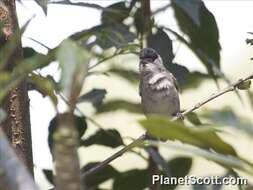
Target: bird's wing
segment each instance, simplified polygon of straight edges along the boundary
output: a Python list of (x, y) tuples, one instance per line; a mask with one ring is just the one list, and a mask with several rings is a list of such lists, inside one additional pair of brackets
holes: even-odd
[(160, 72), (153, 75), (152, 76), (148, 81), (148, 88), (154, 92), (150, 94), (154, 94), (159, 97), (164, 97), (170, 94), (169, 88), (174, 85), (172, 79), (167, 76), (166, 72)]
[(170, 74), (174, 84), (178, 92), (180, 92), (181, 91), (179, 87), (178, 81), (177, 80), (172, 73), (168, 73)]

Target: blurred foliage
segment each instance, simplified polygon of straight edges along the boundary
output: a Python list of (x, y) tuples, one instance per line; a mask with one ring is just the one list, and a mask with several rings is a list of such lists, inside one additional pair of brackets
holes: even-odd
[(119, 189), (124, 190), (132, 189), (134, 190), (145, 189), (148, 185), (149, 181), (148, 176), (148, 172), (144, 169), (133, 169), (122, 173), (121, 174), (121, 175), (117, 177), (116, 178), (113, 184), (113, 188), (111, 189), (115, 190)]
[[(64, 113), (57, 116), (56, 116), (50, 121), (49, 128), (48, 144), (51, 152), (52, 152), (53, 144), (53, 136), (57, 129), (58, 123), (62, 116), (63, 118), (67, 116), (67, 113)], [(78, 132), (79, 140), (80, 142), (81, 140), (81, 138), (84, 134), (87, 129), (87, 125), (86, 121), (84, 117), (76, 116), (75, 114), (74, 119), (74, 125)]]
[(218, 29), (215, 19), (212, 13), (205, 7), (204, 3), (200, 0), (193, 0), (185, 1), (172, 0), (172, 4), (178, 24), (180, 28), (190, 39), (190, 43), (192, 47), (195, 51), (198, 51), (197, 55), (202, 61), (206, 67), (209, 73), (215, 76), (215, 72), (216, 68), (220, 68), (220, 49)]
[(142, 113), (141, 105), (139, 103), (135, 103), (124, 100), (123, 100), (113, 99), (115, 100), (108, 101), (103, 104), (102, 105), (98, 107), (97, 112), (98, 114), (107, 112), (119, 110), (123, 110), (127, 111), (131, 113)]
[(223, 141), (216, 133), (217, 130), (214, 129), (209, 127), (198, 128), (192, 127), (185, 127), (182, 122), (173, 122), (163, 117), (154, 116), (147, 119), (143, 120), (140, 121), (140, 123), (147, 131), (150, 134), (160, 138), (164, 140), (179, 140), (184, 143), (190, 144), (206, 149), (211, 149), (217, 152), (224, 154), (232, 155), (236, 155), (236, 153), (232, 146)]
[(110, 68), (107, 72), (109, 74), (113, 74), (122, 78), (130, 82), (130, 83), (137, 84), (139, 80), (139, 73), (135, 71), (121, 68), (117, 67), (112, 67), (114, 68)]
[(42, 9), (45, 14), (46, 16), (47, 14), (47, 5), (49, 0), (35, 0), (35, 1)]
[[(148, 171), (144, 169), (133, 169), (119, 174), (115, 179), (113, 183), (113, 190), (119, 190), (117, 189), (124, 190), (131, 189), (136, 190), (143, 189), (147, 187), (151, 180), (151, 176), (148, 175)], [(191, 169), (192, 161), (190, 158), (184, 157), (177, 157), (167, 162), (167, 165), (171, 173), (171, 177), (183, 177), (187, 175)], [(175, 189), (177, 185), (165, 185), (160, 188), (162, 189), (171, 190)], [(163, 174), (162, 170), (161, 172), (160, 170), (160, 174)]]
[(53, 174), (52, 170), (42, 169), (44, 170), (42, 170), (45, 176), (49, 183), (50, 182), (52, 184), (54, 184), (53, 179)]
[(192, 112), (191, 112), (187, 114), (186, 115), (186, 119), (191, 123), (196, 126), (202, 125), (202, 123), (200, 119), (196, 113)]
[(66, 40), (61, 43), (61, 44), (58, 50), (57, 51), (57, 59), (59, 60), (59, 64), (61, 68), (61, 76), (60, 85), (64, 95), (71, 101), (77, 97), (78, 97), (82, 87), (84, 79), (86, 76), (88, 72), (88, 66), (90, 57), (90, 53), (85, 49), (78, 46), (77, 45), (74, 41), (70, 40)]
[(250, 81), (246, 81), (242, 83), (240, 83), (237, 87), (238, 89), (243, 90), (248, 90), (249, 89), (251, 85), (251, 81), (249, 80)]
[[(48, 4), (78, 6), (95, 9), (101, 12), (101, 23), (91, 28), (85, 29), (73, 34), (53, 49), (48, 49), (48, 53), (44, 55), (29, 47), (23, 47), (23, 57), (11, 73), (4, 69), (19, 42), (18, 37), (23, 34), (29, 22), (5, 44), (0, 44), (0, 101), (4, 98), (10, 89), (14, 87), (21, 81), (26, 79), (30, 90), (36, 90), (44, 96), (48, 96), (57, 108), (59, 98), (64, 97), (66, 102), (76, 103), (89, 102), (96, 108), (95, 114), (101, 114), (123, 110), (129, 113), (142, 114), (141, 104), (137, 102), (133, 102), (120, 98), (107, 100), (108, 89), (94, 87), (84, 94), (80, 95), (86, 75), (95, 75), (92, 69), (107, 62), (108, 66), (100, 72), (110, 77), (116, 76), (124, 79), (134, 85), (138, 84), (139, 78), (138, 72), (124, 62), (125, 66), (118, 62), (113, 67), (109, 61), (117, 56), (132, 56), (137, 54), (142, 46), (143, 40), (140, 34), (145, 33), (147, 28), (143, 21), (141, 0), (117, 1), (106, 8), (94, 3), (78, 1), (61, 0), (57, 1), (50, 0), (36, 1), (47, 15)], [(148, 23), (152, 29), (147, 37), (147, 45), (157, 50), (163, 60), (165, 67), (175, 75), (182, 90), (194, 90), (205, 80), (217, 79), (218, 77), (227, 78), (220, 69), (220, 50), (219, 33), (215, 18), (201, 0), (171, 0), (171, 5), (166, 8), (173, 9), (180, 33), (166, 26), (157, 26), (156, 18), (152, 13)], [(185, 116), (186, 120), (191, 123), (191, 127), (182, 122), (173, 122), (161, 117), (155, 117), (141, 120), (140, 124), (151, 134), (162, 139), (173, 141), (179, 141), (186, 146), (192, 145), (196, 154), (214, 162), (229, 170), (236, 169), (252, 174), (253, 164), (237, 154), (233, 147), (222, 138), (223, 126), (232, 127), (244, 131), (252, 138), (253, 134), (252, 123), (245, 118), (238, 115), (229, 108), (220, 108), (216, 110), (205, 110), (200, 114), (190, 113)], [(119, 190), (129, 189), (138, 190), (148, 187), (149, 179), (147, 168), (134, 168), (124, 171), (120, 171), (112, 165), (108, 165), (96, 173), (85, 177), (84, 181), (88, 189), (99, 189), (100, 184), (112, 179), (112, 189)], [(88, 117), (82, 115), (74, 115), (74, 123), (79, 135), (80, 147), (85, 148), (94, 145), (101, 145), (110, 148), (116, 148), (124, 145), (124, 139), (128, 134), (121, 135), (115, 128), (105, 129), (96, 123), (99, 129), (87, 137), (85, 133), (89, 126), (86, 120), (93, 121)], [(206, 69), (207, 73), (202, 73), (198, 71), (192, 71), (183, 63), (175, 63), (174, 58), (176, 54), (172, 37), (176, 37), (179, 42), (184, 44), (199, 58)], [(182, 177), (191, 172), (192, 158), (177, 157), (166, 161), (172, 177)], [(61, 74), (60, 81), (54, 81), (52, 75), (44, 76), (40, 75), (38, 71), (55, 61), (58, 61)], [(59, 117), (66, 117), (66, 112), (55, 116), (49, 124), (49, 130), (48, 143), (51, 151), (53, 144), (52, 137), (57, 128)], [(251, 102), (253, 102), (253, 94), (250, 90), (250, 80), (239, 85), (238, 89), (247, 90)], [(92, 162), (82, 167), (81, 172), (85, 172), (96, 166), (99, 162)], [(53, 172), (49, 170), (42, 170), (49, 182), (53, 183)], [(218, 189), (222, 187), (202, 187), (194, 186), (193, 189)], [(176, 186), (162, 186), (161, 189), (175, 189)], [(252, 39), (247, 39), (246, 43), (253, 44)], [(146, 156), (136, 153), (146, 161)], [(135, 147), (141, 151), (144, 147)], [(160, 174), (166, 173), (161, 169)], [(90, 64), (93, 60), (95, 64)], [(137, 65), (137, 61), (132, 61)]]
[(165, 66), (169, 65), (172, 61), (174, 57), (173, 53), (173, 49), (172, 42), (168, 35), (162, 28), (158, 28), (156, 33), (149, 36), (147, 40), (148, 46), (154, 49), (158, 52), (162, 59), (165, 65)]
[(55, 93), (55, 91), (57, 88), (56, 83), (49, 77), (44, 77), (40, 75), (32, 73), (28, 78), (27, 81), (29, 85), (29, 90), (35, 90), (41, 93), (43, 97), (48, 96), (49, 96), (54, 105), (57, 105), (58, 103), (58, 99)]
[[(98, 188), (97, 186), (102, 183), (108, 180), (109, 179), (114, 178), (119, 175), (119, 173), (115, 168), (110, 165), (105, 166), (103, 169), (96, 173), (96, 174), (85, 177), (85, 181), (84, 182), (88, 188)], [(93, 163), (89, 163), (80, 170), (84, 172), (92, 168), (98, 164), (99, 163), (97, 163), (91, 162)]]
[(81, 145), (86, 146), (94, 145), (95, 144), (107, 146), (113, 148), (115, 148), (119, 146), (124, 145), (122, 138), (119, 132), (115, 129), (108, 129), (106, 130), (102, 129), (98, 131), (96, 131), (96, 133), (81, 141)]
[[(181, 177), (185, 177), (190, 172), (192, 165), (192, 159), (187, 157), (176, 157), (178, 158), (171, 159), (168, 163), (168, 168), (170, 169), (171, 177), (177, 177), (177, 178)], [(176, 188), (178, 186), (174, 184), (169, 184), (171, 185), (164, 185), (160, 188), (163, 190), (172, 190)]]
[(96, 107), (97, 107), (101, 105), (103, 100), (105, 97), (106, 93), (107, 93), (105, 89), (99, 89), (95, 88), (90, 91), (84, 94), (79, 97), (78, 103), (87, 102), (93, 103), (91, 104)]

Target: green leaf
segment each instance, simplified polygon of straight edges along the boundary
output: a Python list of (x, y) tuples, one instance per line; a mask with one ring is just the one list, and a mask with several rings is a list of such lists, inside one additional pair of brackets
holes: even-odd
[[(192, 159), (187, 157), (178, 157), (173, 159), (168, 162), (168, 167), (170, 170), (171, 174), (172, 175), (167, 177), (174, 177), (178, 178), (181, 177), (185, 177), (190, 171), (192, 164)], [(169, 185), (165, 185), (160, 188), (163, 190), (171, 190), (175, 189), (177, 185), (172, 185), (173, 184)]]
[(252, 108), (253, 110), (253, 91), (252, 93), (249, 89), (248, 93), (248, 97)]
[[(86, 48), (90, 48), (96, 45), (98, 45), (103, 49), (107, 49), (113, 47), (120, 48), (124, 47), (135, 40), (137, 38), (135, 34), (129, 31), (129, 26), (126, 25), (121, 23), (113, 23), (111, 24), (103, 24), (95, 26), (87, 30), (85, 30), (76, 33), (71, 36), (71, 39), (81, 42)], [(94, 42), (88, 43), (87, 40), (92, 36), (96, 36), (96, 40)]]
[(250, 88), (251, 84), (251, 80), (247, 80), (249, 81), (245, 81), (237, 85), (237, 88), (241, 90), (248, 90)]
[(69, 40), (64, 40), (60, 46), (57, 52), (57, 58), (59, 61), (62, 72), (61, 77), (60, 84), (65, 96), (69, 99), (74, 100), (76, 100), (79, 95), (81, 89), (83, 84), (84, 79), (87, 74), (89, 61), (91, 56), (89, 52), (85, 49), (78, 46), (77, 45), (74, 41), (67, 39)]
[(89, 137), (81, 142), (81, 145), (85, 146), (89, 146), (95, 144), (106, 146), (110, 147), (115, 148), (119, 146), (124, 145), (122, 138), (119, 132), (115, 129), (105, 129), (107, 130), (102, 129), (100, 130), (99, 130), (94, 134)]
[(53, 179), (53, 171), (51, 170), (44, 169), (42, 170), (45, 176), (49, 183), (50, 182), (52, 184), (54, 184)]
[(172, 42), (170, 38), (169, 37), (166, 32), (164, 32), (162, 28), (158, 28), (157, 32), (155, 34), (149, 35), (147, 40), (148, 46), (154, 49), (158, 52), (162, 59), (165, 66), (166, 67), (171, 63), (174, 57), (173, 53)]
[(133, 42), (135, 38), (136, 40), (136, 35), (133, 33), (129, 31), (129, 27), (123, 24), (112, 24), (108, 25), (100, 25), (97, 29), (94, 34), (96, 36), (96, 40), (94, 43), (98, 45), (103, 49), (107, 49), (113, 47), (114, 47), (118, 48), (123, 47), (128, 43)]
[(35, 70), (43, 67), (47, 65), (52, 61), (54, 60), (55, 56), (55, 51), (53, 50), (48, 53), (48, 55), (44, 55), (37, 53), (33, 56), (29, 58), (27, 58), (23, 60), (18, 64), (15, 67), (11, 73), (7, 73), (6, 71), (3, 75), (3, 71), (1, 74), (0, 81), (0, 89), (1, 87), (0, 96), (0, 103), (4, 97), (8, 94), (9, 90), (13, 88), (26, 78), (28, 74), (33, 72)]
[(32, 48), (28, 47), (24, 47), (23, 50), (23, 57), (26, 58), (24, 59), (29, 58), (35, 55), (36, 53), (36, 51)]
[(182, 123), (176, 122), (171, 121), (166, 118), (157, 116), (155, 116), (147, 119), (141, 120), (140, 123), (147, 131), (150, 134), (156, 137), (167, 140), (176, 140), (203, 148), (213, 149), (215, 151), (219, 153), (231, 155), (236, 155), (236, 153), (232, 146), (223, 141), (216, 133), (216, 130), (212, 128), (202, 127), (204, 128), (194, 127), (185, 127)]
[(138, 103), (135, 103), (123, 100), (113, 100), (106, 102), (102, 104), (102, 105), (97, 108), (97, 114), (99, 114), (112, 111), (123, 110), (133, 113), (143, 113), (141, 107), (142, 106)]
[(113, 190), (130, 190), (128, 189), (135, 190), (139, 190), (144, 189), (148, 186), (149, 182), (148, 172), (146, 170), (134, 169), (122, 173), (117, 177), (115, 179), (113, 183)]
[(173, 159), (168, 162), (168, 165), (171, 171), (172, 176), (175, 177), (182, 177), (186, 176), (189, 172), (191, 168), (192, 164), (192, 159), (187, 157), (178, 157)]
[(129, 16), (130, 9), (126, 7), (125, 3), (126, 2), (122, 1), (113, 4), (105, 8), (101, 16), (101, 20), (103, 24), (120, 23)]
[(20, 30), (18, 30), (13, 34), (9, 40), (5, 40), (3, 44), (0, 44), (0, 50), (1, 48), (0, 55), (0, 69), (4, 68), (5, 64), (6, 65), (10, 58), (13, 54), (17, 47), (20, 46), (20, 42), (22, 34), (24, 33), (29, 24), (32, 19), (29, 19)]
[(110, 74), (111, 73), (122, 78), (123, 78), (131, 83), (136, 84), (139, 82), (139, 73), (135, 71), (131, 70), (123, 69), (124, 68), (120, 68), (114, 67), (116, 68), (112, 68), (107, 71)]
[[(87, 188), (92, 189), (102, 183), (112, 178), (114, 178), (119, 175), (119, 173), (115, 168), (110, 165), (106, 165), (106, 166), (99, 170), (94, 174), (88, 175), (88, 176), (84, 178), (84, 182)], [(83, 173), (96, 166), (100, 162), (91, 162), (93, 163), (89, 163), (86, 165), (81, 169), (82, 173)]]
[(190, 38), (190, 45), (193, 51), (200, 59), (204, 64), (210, 74), (214, 75), (216, 73), (215, 69), (216, 70), (220, 68), (220, 50), (221, 48), (219, 42), (219, 36), (218, 29), (215, 18), (211, 12), (209, 11), (201, 0), (182, 0), (180, 1), (176, 0), (172, 0), (172, 6), (174, 10), (175, 16), (179, 25), (180, 29)]
[(42, 9), (45, 14), (46, 16), (47, 14), (47, 8), (48, 0), (35, 0), (35, 1)]
[(160, 146), (164, 145), (163, 146), (168, 148), (171, 149), (171, 148), (183, 153), (184, 154), (192, 156), (194, 158), (195, 156), (199, 156), (212, 161), (222, 166), (227, 169), (238, 169), (247, 173), (251, 175), (253, 174), (253, 164), (250, 162), (238, 156), (235, 156), (222, 154), (212, 151), (184, 144), (168, 142), (166, 143), (159, 143)]
[(253, 39), (246, 39), (246, 44), (248, 44), (253, 45)]
[(72, 2), (69, 0), (61, 0), (59, 1), (51, 1), (48, 3), (53, 4), (69, 5), (80, 6), (84, 7), (97, 9), (99, 10), (103, 10), (107, 9), (97, 4), (92, 3), (80, 2)]
[(79, 97), (78, 103), (87, 102), (89, 102), (93, 104), (93, 106), (97, 107), (101, 105), (103, 100), (104, 99), (107, 92), (105, 89), (99, 89), (95, 88), (90, 91), (84, 94)]
[(177, 80), (179, 84), (180, 88), (185, 89), (193, 88), (197, 88), (205, 79), (207, 79), (211, 78), (210, 75), (201, 73), (199, 72), (190, 72), (186, 67), (175, 63), (170, 63), (172, 64), (167, 64), (166, 67), (175, 77)]
[(57, 90), (56, 83), (50, 78), (44, 77), (40, 75), (32, 74), (31, 73), (31, 77), (30, 75), (27, 80), (29, 84), (33, 85), (36, 90), (37, 90), (44, 96), (48, 95), (55, 106), (57, 105), (58, 101), (57, 97), (55, 93), (56, 88)]
[[(114, 181), (113, 186), (113, 190), (119, 190), (117, 189), (123, 190), (127, 190), (131, 189), (136, 190), (145, 189), (148, 185), (151, 179), (149, 179), (148, 171), (145, 168), (144, 170), (138, 169), (134, 169), (119, 174)], [(193, 161), (189, 158), (185, 157), (180, 157), (173, 159), (168, 162), (168, 166), (170, 170), (173, 177), (183, 177), (188, 174), (191, 168), (192, 162)], [(177, 186), (171, 186), (167, 185), (165, 186), (161, 186), (161, 190), (171, 190), (175, 188)]]
[[(53, 144), (53, 136), (55, 133), (57, 129), (58, 125), (58, 123), (61, 117), (65, 118), (68, 113), (64, 113), (54, 117), (50, 122), (48, 130), (49, 130), (48, 140), (48, 144), (51, 152), (52, 152)], [(78, 132), (79, 137), (79, 141), (81, 141), (81, 138), (84, 134), (87, 128), (86, 118), (74, 115), (74, 123), (75, 127)]]
[(173, 4), (174, 3), (182, 10), (180, 11), (186, 12), (184, 13), (190, 17), (190, 18), (194, 23), (195, 24), (199, 27), (200, 27), (201, 21), (200, 15), (199, 15), (201, 7), (201, 1), (199, 0), (189, 0), (191, 1), (183, 0), (179, 1), (173, 0)]
[(197, 114), (193, 112), (191, 112), (187, 114), (186, 115), (187, 120), (191, 122), (192, 124), (197, 126), (202, 125), (202, 123), (199, 118)]

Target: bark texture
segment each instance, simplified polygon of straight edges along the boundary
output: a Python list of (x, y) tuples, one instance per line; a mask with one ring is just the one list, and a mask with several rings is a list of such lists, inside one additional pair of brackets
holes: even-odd
[(83, 190), (84, 188), (82, 184), (81, 179), (79, 160), (77, 151), (79, 142), (78, 141), (78, 133), (74, 126), (74, 122), (73, 113), (69, 113), (64, 115), (60, 116), (58, 121), (59, 123), (58, 128), (53, 137), (54, 142), (53, 147), (53, 156), (55, 161), (55, 165), (56, 175), (54, 179), (55, 185), (55, 190)]

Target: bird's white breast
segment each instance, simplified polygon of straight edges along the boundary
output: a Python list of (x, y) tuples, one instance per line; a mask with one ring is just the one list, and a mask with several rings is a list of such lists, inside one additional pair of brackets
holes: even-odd
[(143, 76), (142, 81), (143, 81), (140, 87), (141, 92), (142, 96), (142, 103), (144, 110), (145, 114), (157, 114), (168, 115), (170, 116), (178, 112), (179, 112), (179, 99), (177, 90), (174, 84), (173, 85), (173, 80), (169, 77), (168, 73), (164, 72), (160, 72), (150, 75)]

